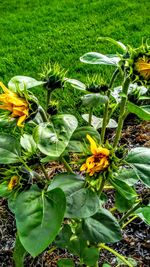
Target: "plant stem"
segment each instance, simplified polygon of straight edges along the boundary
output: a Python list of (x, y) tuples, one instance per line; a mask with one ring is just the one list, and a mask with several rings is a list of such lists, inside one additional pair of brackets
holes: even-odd
[(92, 118), (93, 112), (93, 107), (91, 107), (89, 113), (89, 121), (88, 122), (91, 127)]
[(105, 136), (106, 128), (108, 121), (108, 114), (109, 104), (109, 100), (111, 92), (112, 86), (119, 72), (119, 71), (120, 70), (116, 69), (113, 74), (110, 82), (109, 87), (107, 94), (108, 100), (105, 105), (104, 115), (103, 116), (103, 120), (101, 134), (101, 141), (103, 144)]
[(39, 108), (39, 112), (43, 120), (43, 122), (48, 122), (48, 119), (46, 114), (43, 108), (40, 106)]
[(100, 243), (99, 248), (108, 250), (110, 252), (116, 256), (117, 257), (128, 266), (130, 267), (134, 267), (133, 266), (129, 261), (127, 261), (125, 257), (111, 248), (105, 245), (105, 244), (101, 244)]
[(136, 210), (141, 206), (141, 202), (140, 202), (138, 203), (134, 206), (134, 207), (127, 211), (127, 213), (121, 218), (119, 222), (120, 226), (122, 226), (123, 222)]
[(60, 158), (60, 159), (64, 165), (66, 169), (69, 173), (74, 173), (72, 169), (67, 162), (63, 156)]
[(102, 178), (99, 190), (98, 191), (98, 196), (100, 197), (102, 192), (105, 185), (105, 181), (107, 181), (103, 178)]
[(135, 216), (134, 216), (125, 223), (122, 225), (122, 229), (123, 229), (130, 223), (138, 217), (136, 214)]
[(116, 132), (116, 134), (114, 140), (113, 147), (116, 148), (120, 139), (121, 135), (121, 133), (123, 126), (124, 120), (126, 116), (126, 109), (127, 95), (130, 82), (130, 80), (128, 76), (127, 78), (125, 78), (122, 90), (122, 94), (123, 94), (121, 99), (120, 106), (120, 113), (118, 121), (118, 126)]
[(49, 177), (44, 166), (40, 161), (39, 164), (39, 165), (47, 181), (49, 181)]

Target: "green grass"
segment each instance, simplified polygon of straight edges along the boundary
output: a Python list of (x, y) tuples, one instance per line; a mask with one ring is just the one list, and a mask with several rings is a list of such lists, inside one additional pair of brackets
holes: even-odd
[[(79, 61), (79, 57), (85, 53), (91, 51), (98, 51), (102, 53), (116, 53), (116, 48), (109, 44), (102, 44), (96, 40), (100, 36), (106, 36), (114, 38), (121, 41), (125, 44), (129, 44), (135, 46), (140, 46), (142, 37), (148, 38), (150, 30), (149, 19), (149, 0), (92, 0), (18, 0), (3, 0), (0, 4), (0, 72), (0, 79), (7, 84), (10, 78), (16, 75), (25, 75), (38, 78), (44, 64), (50, 60), (59, 62), (62, 67), (69, 70), (68, 75), (73, 78), (77, 78), (84, 82), (87, 73), (91, 74), (100, 72), (105, 76), (108, 81), (110, 72), (113, 68), (107, 67), (94, 66), (84, 64)], [(64, 111), (70, 106), (70, 110), (75, 107), (74, 100), (78, 95), (77, 91), (69, 89), (70, 93), (66, 92), (59, 92), (60, 104)], [(40, 94), (40, 90), (35, 90), (36, 94)]]

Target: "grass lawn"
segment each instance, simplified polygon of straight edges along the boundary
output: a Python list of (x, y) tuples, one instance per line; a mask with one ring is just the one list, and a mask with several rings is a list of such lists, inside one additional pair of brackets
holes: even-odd
[[(129, 44), (135, 46), (140, 46), (142, 37), (148, 38), (150, 30), (149, 17), (149, 0), (92, 0), (24, 0), (4, 0), (0, 2), (0, 57), (0, 79), (7, 84), (10, 78), (16, 75), (27, 75), (38, 79), (44, 63), (46, 63), (50, 60), (53, 62), (59, 62), (62, 67), (69, 70), (68, 75), (73, 78), (77, 78), (84, 81), (87, 74), (101, 72), (108, 80), (111, 67), (105, 67), (86, 65), (79, 61), (79, 57), (85, 53), (91, 51), (95, 51), (111, 53), (116, 53), (116, 48), (109, 44), (103, 44), (97, 41), (97, 37), (102, 36), (106, 36), (114, 38), (121, 41), (125, 44)], [(71, 109), (75, 107), (74, 100), (78, 94), (75, 90), (71, 90), (69, 95), (68, 91), (58, 93), (59, 97), (61, 96), (61, 106), (64, 112), (69, 104)], [(39, 94), (40, 90), (35, 89), (36, 93)]]

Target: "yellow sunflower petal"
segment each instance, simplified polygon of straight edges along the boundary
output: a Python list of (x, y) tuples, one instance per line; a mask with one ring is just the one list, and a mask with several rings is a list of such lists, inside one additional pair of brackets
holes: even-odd
[(90, 143), (90, 147), (92, 154), (97, 154), (97, 147), (96, 143), (91, 136), (87, 134), (86, 137)]
[(23, 124), (22, 124), (26, 119), (26, 117), (28, 116), (24, 115), (20, 117), (19, 118), (17, 122), (17, 126), (22, 127), (23, 127)]

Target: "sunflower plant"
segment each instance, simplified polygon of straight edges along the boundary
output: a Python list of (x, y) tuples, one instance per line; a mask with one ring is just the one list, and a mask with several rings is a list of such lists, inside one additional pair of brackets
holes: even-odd
[[(10, 124), (13, 129), (20, 129), (20, 134), (16, 136), (9, 134), (0, 134), (0, 161), (1, 169), (0, 196), (8, 199), (8, 206), (15, 216), (17, 231), (13, 257), (16, 267), (23, 266), (24, 256), (29, 253), (32, 257), (36, 257), (48, 247), (50, 253), (57, 248), (66, 249), (78, 257), (78, 266), (98, 266), (100, 250), (107, 250), (116, 256), (126, 266), (134, 266), (131, 260), (120, 254), (112, 248), (112, 244), (121, 240), (123, 229), (138, 216), (148, 224), (150, 223), (149, 213), (150, 209), (149, 201), (150, 173), (150, 149), (141, 147), (132, 148), (128, 151), (120, 142), (124, 120), (130, 112), (135, 113), (140, 119), (150, 120), (149, 105), (137, 105), (135, 99), (149, 100), (147, 95), (150, 79), (150, 48), (147, 43), (136, 49), (130, 47), (109, 38), (100, 38), (101, 41), (111, 42), (122, 50), (122, 54), (110, 55), (105, 55), (95, 52), (87, 53), (80, 58), (81, 62), (92, 64), (102, 64), (114, 66), (115, 70), (108, 84), (95, 76), (85, 84), (80, 81), (66, 77), (66, 72), (60, 68), (58, 64), (45, 66), (41, 82), (29, 77), (21, 76), (14, 76), (8, 84), (8, 89), (1, 81), (0, 108), (3, 113), (1, 117), (3, 123), (4, 114), (7, 119), (2, 125), (6, 127)], [(62, 89), (66, 86), (74, 88), (83, 92), (81, 99), (82, 104), (89, 108), (89, 113), (82, 115), (88, 126), (78, 126), (78, 122), (74, 115), (57, 113), (56, 103), (53, 102), (53, 90)], [(50, 177), (46, 167), (49, 162), (54, 160), (63, 163), (66, 171)], [(31, 87), (42, 86), (47, 95), (44, 107), (39, 104), (39, 100), (31, 92)], [(140, 196), (136, 190), (136, 183), (139, 181), (145, 185), (145, 192)], [(72, 260), (64, 259), (58, 261), (58, 266), (75, 266)], [(114, 128), (115, 133), (112, 141), (107, 139), (106, 131), (107, 127)], [(114, 196), (114, 205), (109, 208), (107, 196), (110, 189)], [(94, 109), (100, 106), (103, 111), (103, 117), (99, 118), (94, 115)], [(122, 84), (116, 88), (114, 82), (121, 76)], [(115, 109), (119, 110), (117, 120), (111, 119)], [(55, 105), (55, 116), (52, 110)]]

